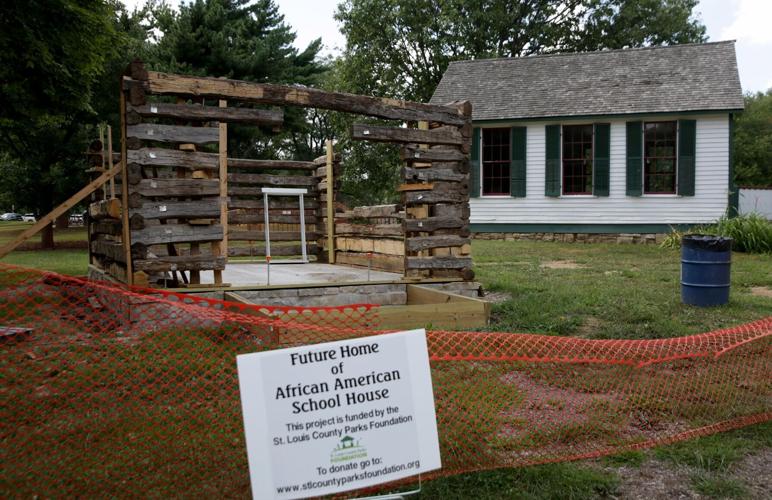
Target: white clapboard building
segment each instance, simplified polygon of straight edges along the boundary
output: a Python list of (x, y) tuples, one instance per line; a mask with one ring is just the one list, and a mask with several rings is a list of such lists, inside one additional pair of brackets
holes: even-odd
[(730, 206), (736, 207), (736, 191), (732, 187), (731, 133), (733, 116), (743, 109), (743, 98), (737, 68), (734, 41), (723, 42), (511, 58), (451, 62), (430, 102), (438, 104), (467, 99), (472, 102), (474, 130), (470, 182), (471, 230), (480, 233), (665, 233), (673, 226), (708, 223), (725, 214)]

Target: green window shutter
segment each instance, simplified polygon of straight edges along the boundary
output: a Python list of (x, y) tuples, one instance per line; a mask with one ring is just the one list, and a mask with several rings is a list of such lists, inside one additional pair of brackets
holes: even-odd
[(560, 125), (548, 125), (545, 127), (546, 141), (545, 184), (545, 195), (549, 197), (558, 197), (560, 194), (560, 174), (561, 170), (560, 159)]
[(678, 120), (678, 149), (677, 172), (677, 194), (683, 196), (694, 196), (695, 192), (695, 164), (696, 142), (696, 120)]
[(511, 137), (511, 152), (510, 175), (510, 195), (513, 197), (526, 197), (526, 127), (512, 127), (510, 135)]
[(481, 138), (481, 128), (473, 128), (471, 153), (470, 158), (470, 184), (469, 188), (470, 192), (470, 198), (476, 198), (480, 196), (480, 163), (481, 150), (480, 146)]
[(593, 162), (594, 169), (593, 174), (593, 194), (596, 196), (609, 196), (610, 143), (610, 124), (594, 124), (594, 146), (593, 151), (594, 155)]
[(626, 127), (626, 196), (642, 196), (642, 191), (643, 145), (642, 146), (643, 136), (642, 122), (627, 122)]

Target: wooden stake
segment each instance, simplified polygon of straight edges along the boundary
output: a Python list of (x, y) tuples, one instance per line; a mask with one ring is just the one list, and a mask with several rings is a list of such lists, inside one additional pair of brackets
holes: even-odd
[(334, 157), (333, 144), (332, 140), (326, 140), (326, 151), (327, 201), (327, 234), (328, 256), (328, 263), (335, 264), (335, 245), (334, 222)]
[[(227, 149), (227, 122), (219, 122), (219, 186), (220, 208), (220, 223), (223, 229), (222, 241), (213, 243), (212, 252), (215, 256), (228, 256), (228, 216), (227, 195), (228, 185), (227, 180), (228, 176), (227, 161), (228, 154)], [(215, 284), (222, 284), (222, 270), (215, 270), (214, 273)], [(223, 108), (227, 107), (227, 100), (219, 100), (219, 107)]]
[[(112, 130), (110, 124), (107, 127), (108, 153), (108, 160), (109, 170), (113, 171), (113, 153), (112, 134)], [(110, 198), (115, 200), (115, 187), (114, 176), (112, 176), (109, 181), (110, 187)]]
[(127, 149), (126, 98), (125, 91), (121, 89), (120, 96), (120, 111), (121, 133), (121, 166), (122, 180), (121, 184), (122, 190), (122, 198), (121, 202), (122, 212), (122, 240), (126, 261), (126, 283), (132, 286), (133, 280), (132, 263), (130, 234), (129, 217), (129, 197), (128, 188)]

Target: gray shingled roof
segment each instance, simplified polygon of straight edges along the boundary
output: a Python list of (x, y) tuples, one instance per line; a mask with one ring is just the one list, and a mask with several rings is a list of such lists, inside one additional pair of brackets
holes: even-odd
[(432, 104), (444, 104), (458, 100), (470, 100), (473, 106), (473, 120), (481, 120), (668, 112), (707, 110), (735, 110), (744, 108), (733, 41), (710, 43), (524, 57), (461, 61), (451, 62), (431, 100)]

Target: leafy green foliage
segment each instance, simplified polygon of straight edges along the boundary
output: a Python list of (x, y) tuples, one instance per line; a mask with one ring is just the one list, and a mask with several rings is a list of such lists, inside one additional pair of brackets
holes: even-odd
[(741, 186), (753, 186), (766, 187), (772, 185), (772, 88), (763, 93), (749, 94), (745, 96), (745, 110), (736, 118), (733, 145), (735, 168), (735, 183)]
[(772, 222), (758, 214), (746, 214), (734, 217), (723, 216), (713, 224), (690, 228), (689, 230), (672, 229), (660, 246), (664, 248), (680, 248), (682, 238), (687, 234), (704, 234), (728, 237), (733, 238), (732, 247), (733, 251), (752, 253), (772, 253)]

